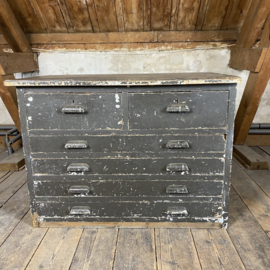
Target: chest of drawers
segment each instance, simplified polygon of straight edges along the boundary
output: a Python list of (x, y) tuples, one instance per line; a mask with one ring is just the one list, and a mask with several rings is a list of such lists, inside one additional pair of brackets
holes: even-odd
[(228, 220), (228, 205), (236, 87), (239, 78), (225, 75), (201, 73), (197, 74), (183, 74), (111, 75), (62, 77), (42, 77), (11, 81), (6, 81), (6, 85), (17, 85), (24, 148), (32, 213), (35, 226), (72, 226), (97, 227), (101, 226), (136, 227), (226, 227)]

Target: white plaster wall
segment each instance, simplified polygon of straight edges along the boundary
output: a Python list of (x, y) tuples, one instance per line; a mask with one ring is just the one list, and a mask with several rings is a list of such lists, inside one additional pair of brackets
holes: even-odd
[[(238, 86), (237, 99), (237, 107), (238, 107), (249, 73), (246, 71), (240, 71), (229, 68), (228, 65), (230, 57), (230, 50), (226, 48), (223, 49), (197, 50), (163, 51), (113, 52), (74, 52), (62, 53), (58, 52), (50, 53), (40, 53), (38, 58), (39, 62), (39, 75), (58, 75), (81, 74), (106, 74), (129, 73), (159, 73), (182, 72), (214, 72), (234, 75), (242, 77), (242, 83)], [(259, 109), (255, 118), (254, 123), (270, 123), (270, 85), (269, 83), (265, 92)], [(0, 124), (9, 123), (10, 118), (6, 116), (2, 104), (0, 104), (0, 109), (1, 115), (0, 120)]]

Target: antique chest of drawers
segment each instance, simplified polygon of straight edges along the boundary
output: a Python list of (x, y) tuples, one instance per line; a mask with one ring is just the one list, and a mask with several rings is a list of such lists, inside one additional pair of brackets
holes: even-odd
[(225, 75), (205, 73), (195, 74), (188, 73), (184, 74), (105, 75), (37, 77), (13, 81), (6, 81), (6, 85), (17, 85), (24, 149), (34, 226), (67, 226), (170, 227), (227, 227), (228, 217), (228, 205), (236, 88), (239, 78)]

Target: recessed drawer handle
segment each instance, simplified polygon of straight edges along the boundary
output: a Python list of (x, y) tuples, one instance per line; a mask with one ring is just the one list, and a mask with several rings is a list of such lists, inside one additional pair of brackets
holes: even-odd
[(71, 106), (66, 106), (62, 108), (62, 113), (69, 114), (81, 114), (86, 113), (86, 112), (85, 108), (79, 105), (69, 105)]
[(72, 140), (74, 141), (70, 141), (65, 144), (65, 148), (68, 149), (83, 149), (88, 147), (88, 145), (86, 141), (82, 140)]
[(166, 171), (171, 172), (184, 172), (188, 173), (189, 169), (187, 165), (188, 164), (182, 163), (171, 163), (166, 166)]
[(75, 194), (79, 194), (83, 193), (86, 194), (90, 192), (90, 188), (87, 186), (71, 186), (68, 191), (68, 193)]
[(185, 194), (189, 193), (187, 187), (184, 185), (169, 185), (166, 189), (166, 193), (171, 194)]
[(75, 206), (77, 207), (73, 207), (70, 211), (70, 215), (90, 215), (91, 213), (90, 208), (85, 206)]
[(189, 143), (187, 141), (183, 140), (171, 140), (167, 142), (166, 147), (166, 148), (171, 149), (185, 149), (189, 148)]
[(166, 215), (173, 216), (188, 216), (188, 212), (186, 208), (181, 206), (171, 206), (173, 207), (168, 207), (167, 211), (165, 213)]
[(73, 163), (69, 165), (67, 169), (68, 172), (85, 172), (90, 171), (90, 168), (88, 164), (84, 163)]
[(167, 113), (168, 112), (173, 113), (177, 113), (190, 112), (190, 108), (186, 105), (174, 104), (170, 105), (166, 108)]

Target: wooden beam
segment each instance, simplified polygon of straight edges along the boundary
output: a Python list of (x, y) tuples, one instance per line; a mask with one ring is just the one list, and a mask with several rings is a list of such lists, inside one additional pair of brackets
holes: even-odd
[(242, 48), (235, 48), (231, 49), (231, 56), (229, 66), (232, 68), (242, 70), (246, 70), (254, 72), (259, 72), (261, 69), (264, 60), (268, 49), (266, 48), (254, 48), (250, 49)]
[(28, 41), (25, 36), (23, 31), (17, 19), (9, 5), (7, 1), (8, 0), (1, 0), (0, 3), (0, 31), (7, 41), (8, 43), (11, 47), (14, 52), (26, 52), (31, 53), (32, 51), (31, 47)]
[(244, 144), (248, 134), (249, 130), (258, 108), (262, 96), (269, 80), (270, 76), (270, 71), (269, 73), (270, 65), (270, 49), (268, 49), (260, 71), (259, 73), (251, 72), (250, 74), (238, 109), (235, 120), (235, 131), (234, 136), (235, 140), (235, 144)]
[(24, 157), (23, 148), (21, 148), (11, 155), (6, 157), (6, 158), (0, 161), (0, 171), (6, 171), (4, 170), (14, 171), (18, 171), (25, 163)]
[(0, 96), (8, 111), (15, 124), (19, 131), (21, 130), (19, 114), (17, 104), (15, 100), (14, 99), (14, 94), (12, 95), (8, 88), (9, 87), (4, 86), (4, 80), (6, 79), (15, 79), (13, 75), (8, 75), (8, 78), (4, 75), (0, 75)]
[(261, 156), (253, 150), (246, 145), (235, 145), (233, 148), (233, 156), (246, 168), (252, 170), (267, 170), (268, 168), (268, 163), (266, 159)]
[[(71, 52), (86, 51), (90, 52), (111, 51), (138, 51), (149, 50), (162, 51), (182, 50), (199, 49), (201, 50), (215, 48), (223, 48), (227, 46), (231, 46), (236, 43), (233, 41), (224, 41), (220, 42), (155, 42), (125, 43), (114, 43), (92, 44), (38, 44), (33, 46), (33, 52), (51, 52), (55, 51), (66, 52)], [(9, 52), (10, 48), (7, 46), (2, 46), (0, 45), (4, 52)]]
[[(116, 43), (120, 44), (129, 43), (143, 43), (150, 42), (148, 43), (161, 42), (209, 42), (232, 41), (236, 41), (239, 35), (239, 31), (226, 30), (224, 31), (217, 30), (213, 31), (166, 31), (136, 32), (121, 32), (99, 33), (70, 33), (68, 34), (64, 33), (36, 34), (26, 34), (27, 39), (31, 45), (52, 44), (101, 44)], [(8, 44), (4, 37), (0, 35), (0, 45), (6, 45)]]
[(250, 7), (247, 15), (236, 44), (236, 47), (245, 48), (251, 48), (253, 47), (266, 20), (270, 11), (270, 0), (253, 0)]
[(2, 75), (15, 73), (24, 72), (29, 72), (38, 70), (37, 56), (33, 53), (0, 53), (0, 74)]
[(248, 135), (246, 140), (245, 143), (246, 145), (251, 146), (259, 146), (257, 145), (264, 146), (270, 146), (270, 135), (265, 135), (257, 134), (259, 135), (251, 134), (249, 135)]

